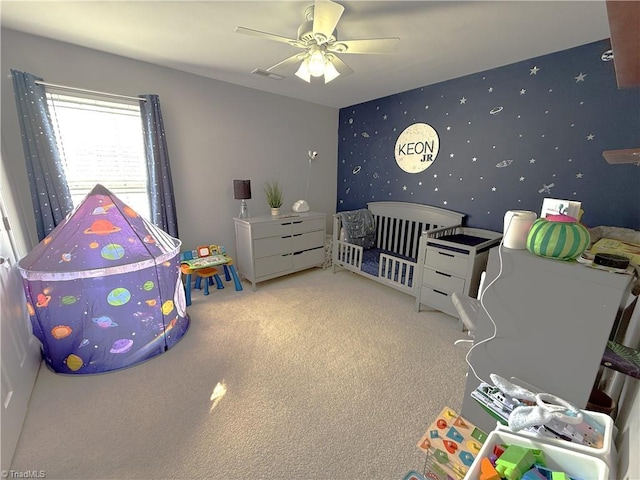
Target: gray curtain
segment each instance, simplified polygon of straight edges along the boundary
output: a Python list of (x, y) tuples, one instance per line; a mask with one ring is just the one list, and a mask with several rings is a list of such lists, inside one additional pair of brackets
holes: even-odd
[(55, 135), (48, 109), (44, 87), (36, 84), (35, 80), (43, 80), (28, 73), (11, 70), (28, 176), (37, 229), (38, 239), (41, 240), (59, 224), (73, 208), (72, 198), (67, 184)]
[(151, 219), (153, 223), (175, 238), (179, 238), (172, 179), (165, 134), (159, 99), (157, 95), (150, 94), (138, 95), (146, 100), (140, 102), (148, 170), (149, 184), (148, 189), (151, 202)]

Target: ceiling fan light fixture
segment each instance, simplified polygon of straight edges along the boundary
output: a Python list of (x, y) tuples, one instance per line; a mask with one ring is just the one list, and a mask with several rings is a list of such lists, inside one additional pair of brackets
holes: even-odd
[(298, 69), (295, 74), (296, 76), (305, 81), (310, 84), (311, 79), (311, 75), (309, 71), (308, 64), (309, 59), (304, 59), (306, 60), (302, 61)]
[(348, 51), (348, 47), (346, 44), (339, 42), (335, 42), (337, 43), (333, 43), (330, 47), (331, 51), (337, 53), (344, 53)]
[(325, 71), (325, 57), (322, 51), (316, 48), (311, 54), (308, 61), (308, 70), (311, 76), (318, 77), (322, 76)]
[(325, 84), (329, 83), (331, 81), (339, 76), (340, 74), (337, 70), (329, 58), (327, 61), (325, 65), (324, 78)]

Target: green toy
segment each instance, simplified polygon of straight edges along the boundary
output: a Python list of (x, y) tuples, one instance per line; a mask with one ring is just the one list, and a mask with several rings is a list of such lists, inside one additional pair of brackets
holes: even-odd
[(525, 473), (534, 465), (536, 458), (531, 449), (516, 445), (509, 445), (501, 456), (496, 461), (495, 469), (501, 477), (511, 480), (520, 480)]

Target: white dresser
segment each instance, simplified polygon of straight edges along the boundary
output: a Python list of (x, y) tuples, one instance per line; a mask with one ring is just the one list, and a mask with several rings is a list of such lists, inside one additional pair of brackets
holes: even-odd
[(255, 291), (256, 283), (316, 266), (322, 266), (325, 259), (324, 247), (326, 228), (326, 217), (325, 213), (307, 212), (298, 214), (286, 214), (278, 217), (266, 216), (243, 219), (235, 218), (236, 250), (236, 261), (239, 274), (251, 282)]
[(424, 304), (458, 318), (459, 315), (451, 300), (451, 295), (455, 292), (476, 298), (481, 275), (486, 267), (489, 250), (500, 243), (502, 235), (494, 231), (463, 227), (452, 227), (423, 233), (420, 240), (417, 276), (415, 283), (416, 293), (416, 310), (419, 311), (420, 305)]

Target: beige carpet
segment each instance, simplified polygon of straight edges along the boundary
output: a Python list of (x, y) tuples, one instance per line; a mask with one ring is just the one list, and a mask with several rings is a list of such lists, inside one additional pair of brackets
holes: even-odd
[(329, 269), (315, 269), (260, 284), (255, 293), (247, 283), (243, 292), (235, 292), (232, 282), (204, 297), (201, 291), (194, 291), (190, 329), (179, 343), (165, 354), (132, 368), (97, 376), (62, 376), (42, 367), (32, 396), (28, 414), (11, 468), (17, 472), (42, 470), (49, 479), (402, 479), (408, 470), (422, 468), (425, 456), (415, 447), (428, 425), (444, 406), (460, 409), (465, 381), (465, 346), (453, 346), (453, 340), (464, 338), (455, 319), (439, 312), (414, 312), (414, 298), (344, 270), (335, 274)]

